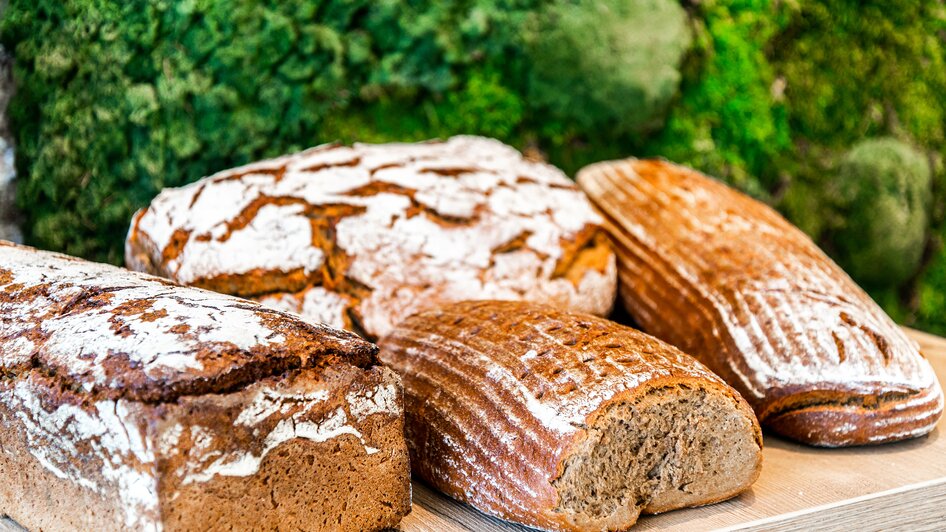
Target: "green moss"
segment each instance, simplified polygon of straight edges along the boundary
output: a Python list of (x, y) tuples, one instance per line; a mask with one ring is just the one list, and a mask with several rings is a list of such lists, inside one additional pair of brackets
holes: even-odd
[[(881, 299), (885, 309), (911, 322), (913, 312), (921, 324), (939, 288), (929, 284), (935, 276), (927, 275), (917, 280), (915, 270), (921, 268), (930, 233), (935, 234), (942, 223), (946, 177), (937, 161), (946, 156), (946, 100), (942, 96), (946, 91), (946, 8), (941, 2), (879, 1), (853, 3), (842, 0), (809, 0), (786, 4), (790, 22), (771, 41), (768, 54), (776, 74), (783, 82), (786, 108), (795, 150), (794, 156), (778, 162), (790, 185), (779, 206), (789, 217), (825, 246), (857, 280), (889, 295)], [(904, 155), (906, 148), (885, 150), (869, 155), (869, 142), (849, 152), (849, 148), (865, 138), (890, 135), (907, 140), (919, 153)], [(867, 168), (851, 159), (896, 158), (895, 151), (907, 159), (911, 168), (894, 171)], [(838, 179), (863, 193), (860, 200), (850, 201)], [(865, 183), (852, 178), (856, 175), (868, 176)], [(917, 302), (926, 300), (927, 311), (920, 309)], [(934, 161), (932, 177), (927, 161)], [(878, 197), (868, 197), (873, 186)], [(902, 182), (913, 175), (916, 182)], [(928, 209), (918, 207), (925, 200)]]
[(765, 197), (777, 181), (776, 158), (790, 148), (790, 136), (781, 100), (772, 88), (775, 78), (765, 54), (767, 44), (785, 22), (781, 12), (775, 3), (764, 0), (729, 2), (711, 0), (696, 4), (694, 15), (697, 22), (696, 46), (687, 66), (680, 100), (673, 105), (665, 130), (645, 145), (645, 152), (693, 166), (722, 179), (755, 196)]
[(100, 260), (120, 261), (123, 238), (133, 210), (146, 204), (162, 187), (176, 186), (221, 169), (338, 138), (366, 140), (417, 138), (461, 132), (473, 132), (514, 139), (524, 114), (521, 93), (503, 81), (511, 70), (495, 69), (515, 47), (521, 25), (541, 1), (454, 1), (425, 5), (399, 0), (326, 1), (296, 0), (263, 5), (250, 0), (177, 2), (68, 0), (10, 1), (0, 25), (0, 39), (17, 57), (15, 74), (20, 88), (9, 110), (18, 139), (19, 203), (26, 216), (27, 239), (34, 244)]
[[(537, 148), (570, 173), (595, 160), (629, 156), (662, 156), (700, 169), (776, 206), (830, 252), (897, 317), (946, 330), (946, 252), (940, 252), (923, 275), (923, 249), (933, 249), (927, 235), (942, 235), (946, 204), (946, 40), (946, 7), (942, 2), (814, 0), (708, 0), (678, 3), (673, 0), (456, 0), (424, 3), (405, 0), (289, 0), (275, 4), (241, 0), (131, 1), (70, 0), (11, 0), (0, 23), (0, 42), (15, 53), (18, 90), (9, 110), (18, 150), (18, 200), (26, 218), (26, 238), (36, 245), (117, 263), (130, 215), (164, 187), (179, 185), (221, 169), (327, 141), (407, 141), (466, 132), (494, 136), (519, 147)], [(890, 143), (853, 145), (873, 136), (901, 138), (920, 153)], [(919, 169), (919, 159), (931, 162), (932, 174)]]
[[(521, 146), (539, 144), (555, 161), (587, 162), (573, 157), (577, 139), (594, 137), (626, 150), (617, 133), (659, 124), (679, 79), (678, 66), (689, 41), (684, 12), (673, 0), (606, 1), (524, 0), (455, 0), (427, 4), (398, 0), (295, 0), (263, 5), (250, 0), (173, 2), (70, 0), (12, 0), (0, 25), (0, 40), (17, 55), (16, 75), (21, 88), (9, 109), (18, 139), (19, 201), (26, 215), (27, 238), (35, 244), (100, 260), (120, 261), (123, 236), (133, 210), (147, 203), (163, 187), (179, 185), (221, 169), (327, 141), (413, 140), (465, 132), (493, 136)], [(609, 13), (605, 24), (597, 24), (596, 15)], [(568, 95), (570, 99), (552, 101), (551, 95)]]
[(931, 181), (929, 164), (922, 154), (903, 142), (890, 138), (866, 140), (854, 146), (841, 162), (837, 175), (831, 185), (842, 224), (831, 229), (831, 244), (838, 262), (857, 280), (865, 285), (879, 287), (896, 287), (910, 279), (919, 268), (925, 245), (931, 194)]
[(925, 146), (943, 148), (946, 128), (946, 102), (941, 96), (946, 88), (946, 57), (943, 40), (938, 34), (946, 28), (946, 9), (941, 2), (887, 1), (850, 2), (846, 0), (809, 0), (795, 4), (790, 25), (772, 44), (772, 59), (777, 71), (786, 81), (785, 91), (793, 133), (797, 138), (843, 149), (864, 137), (887, 134), (901, 129)]
[(526, 51), (529, 62), (528, 95), (531, 103), (561, 130), (608, 132), (612, 134), (633, 133), (660, 126), (667, 105), (676, 92), (681, 78), (679, 68), (691, 40), (685, 12), (675, 0), (578, 0), (556, 3), (538, 12), (531, 22), (526, 39)]
[[(789, 4), (790, 22), (769, 44), (770, 60), (777, 75), (784, 83), (785, 105), (797, 153), (793, 158), (781, 161), (781, 167), (801, 188), (813, 191), (821, 203), (833, 204), (832, 190), (825, 186), (851, 145), (865, 138), (880, 136), (893, 136), (907, 139), (931, 159), (942, 158), (946, 153), (946, 100), (941, 96), (946, 90), (946, 44), (940, 36), (946, 29), (946, 9), (941, 2), (879, 1), (853, 3), (842, 0), (808, 0)], [(938, 187), (934, 199), (933, 221), (937, 226), (941, 221), (942, 196)], [(933, 181), (940, 182), (945, 178), (938, 169)], [(790, 215), (794, 218), (806, 215), (793, 210)]]
[(919, 289), (915, 325), (923, 329), (939, 335), (946, 335), (946, 256), (941, 253), (932, 264), (924, 277)]

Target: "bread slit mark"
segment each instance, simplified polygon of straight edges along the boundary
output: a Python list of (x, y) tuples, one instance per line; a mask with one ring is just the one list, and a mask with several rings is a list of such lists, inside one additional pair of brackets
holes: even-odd
[(348, 325), (351, 330), (363, 338), (370, 339), (374, 338), (366, 330), (363, 323), (363, 320), (358, 311), (355, 302), (346, 309), (345, 314), (349, 321)]
[(527, 229), (521, 232), (511, 239), (506, 242), (495, 247), (491, 251), (492, 254), (498, 254), (507, 253), (520, 250), (521, 249), (527, 247), (527, 240), (534, 234), (533, 231)]
[(422, 167), (417, 170), (418, 173), (431, 173), (442, 176), (451, 177), (457, 177), (463, 174), (468, 173), (480, 172), (481, 173), (495, 173), (486, 169), (471, 167), (452, 167), (448, 166), (438, 167), (431, 167)]
[[(894, 405), (892, 410), (900, 410), (898, 403), (908, 400), (912, 397), (925, 397), (923, 393), (912, 388), (906, 391), (888, 392), (871, 395), (848, 395), (832, 390), (815, 390), (789, 397), (770, 409), (761, 413), (760, 418), (763, 422), (788, 414), (824, 406), (831, 406), (839, 409), (864, 409), (874, 411), (885, 410), (890, 404)], [(908, 416), (905, 420), (919, 419), (914, 416)]]
[[(443, 227), (450, 227), (467, 226), (476, 221), (476, 217), (451, 216), (439, 212), (434, 208), (421, 202), (416, 198), (417, 190), (385, 181), (374, 181), (344, 193), (345, 196), (362, 197), (370, 197), (382, 194), (396, 194), (409, 198), (410, 204), (405, 214), (405, 218), (409, 219), (419, 215), (424, 215), (433, 222)], [(481, 208), (476, 208), (473, 213), (478, 213)]]
[(326, 162), (313, 165), (298, 170), (301, 172), (313, 173), (325, 170), (330, 168), (345, 167), (353, 167), (358, 166), (361, 162), (361, 158), (356, 156), (350, 160), (338, 162)]
[[(192, 209), (202, 194), (208, 183), (201, 183), (198, 187), (196, 191), (193, 195), (188, 206), (189, 209)], [(133, 221), (132, 225), (133, 227), (137, 225), (141, 215), (145, 214), (145, 210), (141, 210), (139, 214)]]
[(275, 181), (279, 181), (285, 172), (285, 168), (282, 164), (281, 166), (271, 168), (267, 167), (246, 167), (235, 169), (238, 171), (231, 174), (219, 175), (210, 176), (209, 182), (214, 183), (219, 183), (229, 181), (237, 181), (251, 175), (268, 175), (273, 177)]
[(172, 234), (168, 244), (162, 251), (162, 263), (166, 264), (178, 258), (183, 251), (191, 235), (191, 231), (183, 229), (176, 229)]
[(302, 198), (291, 196), (270, 196), (262, 194), (252, 201), (234, 218), (225, 223), (225, 232), (216, 238), (217, 241), (223, 242), (229, 239), (233, 232), (246, 228), (253, 220), (264, 206), (281, 206), (300, 205), (303, 210), (302, 214), (310, 218), (319, 218), (323, 219), (332, 218), (339, 219), (344, 217), (362, 214), (367, 209), (363, 206), (340, 203), (331, 203), (314, 205)]
[(876, 347), (878, 351), (882, 354), (885, 366), (889, 365), (892, 359), (889, 342), (884, 337), (868, 326), (860, 323), (847, 313), (842, 311), (839, 315), (841, 321), (850, 326), (857, 328), (865, 334)]
[(836, 346), (839, 359), (839, 363), (844, 363), (847, 357), (846, 353), (846, 349), (843, 341), (841, 340), (836, 331), (832, 331), (831, 334), (834, 340)]
[[(381, 194), (397, 194), (409, 197), (413, 200), (416, 190), (393, 183), (382, 181), (373, 181), (366, 184), (347, 191), (343, 193), (344, 196), (367, 197), (375, 196)], [(387, 168), (399, 166), (394, 164), (384, 166)]]
[(560, 244), (563, 251), (553, 270), (552, 279), (564, 278), (571, 282), (573, 286), (578, 287), (587, 271), (592, 270), (602, 273), (606, 271), (612, 252), (607, 237), (597, 226), (588, 224), (571, 240), (561, 239)]

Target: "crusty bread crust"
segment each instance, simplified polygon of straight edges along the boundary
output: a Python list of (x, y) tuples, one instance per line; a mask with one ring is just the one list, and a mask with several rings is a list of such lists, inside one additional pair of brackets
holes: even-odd
[[(632, 525), (641, 511), (657, 512), (722, 500), (743, 491), (757, 478), (761, 464), (761, 432), (750, 407), (734, 390), (691, 357), (647, 335), (594, 316), (560, 311), (551, 307), (520, 302), (476, 301), (455, 303), (409, 317), (381, 342), (381, 359), (401, 374), (405, 388), (406, 426), (414, 473), (445, 493), (489, 513), (517, 522), (548, 529), (624, 529)], [(729, 427), (687, 427), (682, 430), (730, 431), (748, 453), (722, 475), (733, 478), (696, 493), (663, 494), (673, 482), (654, 471), (655, 487), (630, 486), (607, 501), (619, 507), (607, 515), (591, 517), (567, 501), (566, 489), (576, 489), (575, 480), (565, 472), (572, 464), (580, 469), (592, 437), (619, 405), (640, 409), (657, 393), (669, 394), (667, 400), (689, 399), (691, 390), (712, 397)], [(708, 475), (717, 459), (714, 455), (699, 469)], [(682, 447), (676, 451), (693, 456), (699, 451)], [(680, 407), (685, 413), (693, 410), (685, 402)], [(673, 448), (675, 438), (660, 442)], [(633, 489), (642, 489), (635, 501)], [(654, 460), (674, 461), (659, 455)], [(577, 489), (583, 488), (579, 474)]]
[[(4, 452), (0, 454), (0, 510), (28, 527), (40, 529), (157, 530), (310, 527), (315, 519), (327, 519), (324, 529), (368, 530), (394, 526), (409, 511), (410, 491), (399, 377), (379, 364), (376, 347), (350, 333), (312, 324), (249, 301), (173, 284), (159, 278), (0, 242), (0, 422)], [(357, 511), (345, 506), (357, 500)]]
[(943, 412), (943, 395), (930, 365), (892, 320), (834, 263), (808, 237), (767, 206), (690, 169), (661, 161), (632, 159), (594, 164), (580, 171), (578, 181), (606, 219), (606, 225), (618, 254), (622, 301), (632, 316), (645, 330), (691, 353), (739, 390), (753, 406), (762, 423), (781, 434), (812, 445), (839, 446), (880, 443), (916, 437), (930, 432)]
[(525, 160), (518, 151), (497, 141), (478, 137), (458, 136), (443, 142), (349, 146), (327, 145), (215, 174), (185, 187), (165, 190), (134, 217), (126, 243), (126, 263), (129, 268), (165, 276), (180, 283), (255, 299), (279, 309), (295, 312), (312, 321), (355, 330), (373, 339), (385, 335), (402, 317), (445, 301), (482, 298), (535, 300), (602, 315), (611, 311), (616, 291), (614, 256), (600, 227), (600, 222), (586, 198), (562, 172), (549, 165)]

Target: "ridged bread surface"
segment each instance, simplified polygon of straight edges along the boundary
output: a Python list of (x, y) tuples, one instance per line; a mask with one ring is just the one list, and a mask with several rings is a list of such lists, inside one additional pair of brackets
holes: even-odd
[(807, 236), (771, 208), (693, 170), (662, 161), (631, 159), (594, 164), (581, 170), (577, 180), (601, 212), (619, 258), (620, 296), (629, 313), (645, 330), (695, 356), (739, 390), (753, 406), (763, 424), (789, 437), (815, 445), (836, 446), (878, 443), (920, 436), (932, 430), (943, 410), (942, 390), (930, 365), (895, 323), (831, 260)]
[(400, 374), (405, 388), (406, 429), (412, 456), (412, 471), (445, 493), (494, 515), (546, 529), (575, 529), (556, 509), (559, 499), (554, 482), (561, 477), (566, 459), (585, 438), (588, 430), (611, 404), (644, 396), (654, 390), (681, 385), (706, 389), (721, 396), (744, 420), (761, 447), (761, 432), (748, 404), (729, 386), (693, 358), (652, 337), (601, 318), (523, 302), (471, 301), (456, 303), (410, 316), (380, 343), (382, 360)]

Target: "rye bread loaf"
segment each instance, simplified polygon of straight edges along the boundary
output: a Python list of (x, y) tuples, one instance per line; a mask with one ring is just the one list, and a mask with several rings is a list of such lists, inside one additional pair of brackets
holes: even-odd
[(159, 278), (0, 242), (0, 511), (34, 530), (226, 530), (231, 529), (372, 530), (396, 525), (410, 507), (409, 467), (403, 433), (402, 393), (398, 376), (378, 363), (377, 348), (348, 332), (309, 323), (254, 303), (197, 289), (180, 287)]
[(622, 301), (631, 315), (646, 331), (694, 355), (742, 393), (753, 406), (762, 424), (789, 438), (820, 446), (842, 446), (889, 442), (923, 435), (933, 429), (943, 410), (943, 393), (930, 365), (895, 323), (833, 262), (808, 237), (767, 206), (690, 169), (658, 160), (628, 160), (594, 164), (580, 171), (578, 181), (603, 214), (618, 254)]
[(164, 190), (150, 205), (135, 216), (127, 238), (126, 263), (130, 268), (167, 277), (180, 283), (251, 298), (315, 321), (358, 331), (373, 339), (385, 335), (399, 320), (416, 311), (446, 301), (482, 298), (536, 300), (602, 315), (610, 311), (616, 292), (615, 260), (589, 201), (563, 173), (548, 164), (527, 161), (517, 150), (491, 139), (461, 136), (442, 142), (348, 146), (328, 145), (222, 172), (181, 188)]
[(409, 317), (381, 342), (381, 359), (401, 374), (404, 383), (406, 428), (413, 472), (450, 496), (496, 516), (549, 530), (622, 530), (634, 524), (641, 512), (654, 513), (726, 500), (748, 488), (758, 476), (761, 464), (761, 432), (750, 407), (733, 389), (691, 357), (643, 333), (591, 315), (558, 311), (551, 307), (521, 302), (480, 301), (455, 303)]

